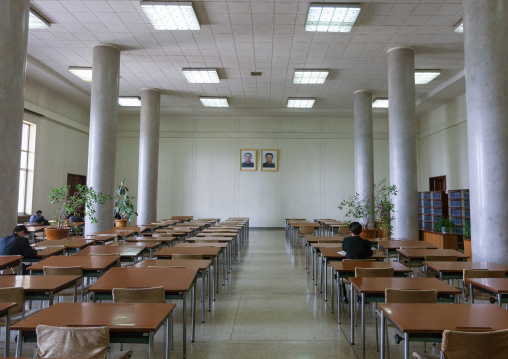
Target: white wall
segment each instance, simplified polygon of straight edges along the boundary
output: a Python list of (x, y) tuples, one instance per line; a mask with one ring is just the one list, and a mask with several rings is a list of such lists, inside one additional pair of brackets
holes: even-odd
[[(296, 119), (280, 118), (228, 119), (204, 118), (197, 119), (161, 118), (158, 201), (158, 219), (167, 218), (173, 215), (193, 215), (197, 218), (212, 217), (249, 216), (253, 227), (281, 227), (285, 217), (320, 218), (343, 218), (337, 208), (338, 203), (354, 191), (353, 119)], [(125, 177), (132, 194), (137, 195), (139, 132), (139, 117), (124, 116), (120, 120), (118, 146), (117, 181)], [(388, 177), (388, 154), (387, 121), (375, 119), (375, 181)], [(279, 149), (279, 168), (277, 172), (260, 171), (260, 149)], [(258, 172), (239, 171), (239, 150), (243, 149), (257, 149), (258, 161)]]
[(467, 125), (465, 96), (461, 96), (418, 119), (419, 147), (419, 191), (429, 191), (429, 177), (446, 176), (448, 190), (455, 189), (464, 189), (469, 188), (467, 142)]
[(46, 218), (54, 218), (54, 207), (48, 203), (48, 196), (52, 188), (67, 185), (67, 173), (82, 175), (86, 175), (87, 169), (88, 147), (88, 131), (89, 113), (88, 109), (79, 106), (46, 89), (34, 82), (27, 81), (25, 93), (25, 108), (41, 115), (36, 115), (25, 111), (24, 120), (36, 124), (36, 138), (34, 180), (34, 195), (32, 205), (33, 211), (42, 209)]

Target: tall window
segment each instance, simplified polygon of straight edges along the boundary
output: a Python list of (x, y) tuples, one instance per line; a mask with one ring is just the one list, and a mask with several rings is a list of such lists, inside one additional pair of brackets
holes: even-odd
[(18, 203), (18, 213), (23, 214), (30, 214), (32, 210), (33, 187), (35, 150), (35, 125), (28, 122), (23, 122), (21, 150), (20, 177)]

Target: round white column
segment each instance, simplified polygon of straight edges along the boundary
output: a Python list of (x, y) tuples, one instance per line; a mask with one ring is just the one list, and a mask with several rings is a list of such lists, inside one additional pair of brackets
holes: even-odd
[[(354, 141), (355, 175), (355, 192), (368, 198), (372, 204), (374, 201), (374, 171), (373, 148), (373, 132), (372, 109), (372, 92), (367, 90), (359, 90), (354, 92)], [(369, 228), (375, 228), (375, 224), (374, 217), (368, 224)]]
[(152, 89), (144, 89), (141, 93), (140, 128), (139, 157), (138, 192), (137, 209), (138, 213), (137, 224), (146, 224), (157, 220), (157, 195), (158, 173), (159, 145), (160, 113), (160, 91)]
[(508, 34), (508, 8), (506, 1), (498, 0), (487, 1), (463, 0), (465, 52), (465, 67), (469, 173), (471, 230), (473, 261), (490, 261), (508, 265), (508, 238), (505, 233), (508, 219), (508, 97), (508, 45), (506, 41)]
[(414, 56), (414, 52), (411, 48), (397, 47), (388, 50), (388, 82), (389, 104), (389, 150), (390, 184), (396, 185), (398, 193), (392, 198), (395, 206), (393, 238), (406, 238), (412, 240), (418, 239), (417, 157), (416, 152), (417, 147), (416, 128), (415, 101)]
[[(87, 184), (97, 191), (114, 197), (115, 185), (118, 109), (120, 58), (120, 50), (114, 47), (101, 45), (93, 48), (93, 64), (91, 96), (90, 127)], [(86, 224), (85, 228), (86, 234), (90, 234), (109, 229), (114, 226), (114, 200), (109, 200), (106, 204), (96, 206), (96, 212), (95, 216), (99, 221), (93, 225), (88, 218), (85, 219)]]
[(29, 9), (29, 0), (1, 0), (0, 5), (0, 52), (1, 56), (0, 65), (0, 181), (0, 205), (2, 213), (0, 217), (0, 232), (1, 236), (11, 233), (17, 222), (21, 147), (23, 112), (24, 114), (24, 98), (26, 67)]

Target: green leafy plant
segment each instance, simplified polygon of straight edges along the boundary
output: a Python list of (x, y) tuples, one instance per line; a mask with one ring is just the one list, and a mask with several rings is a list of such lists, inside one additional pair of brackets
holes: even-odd
[(84, 209), (91, 223), (95, 223), (97, 222), (95, 207), (96, 204), (101, 205), (105, 204), (107, 200), (113, 199), (112, 197), (93, 190), (93, 188), (86, 185), (76, 185), (76, 192), (71, 196), (69, 196), (70, 186), (52, 188), (49, 197), (49, 203), (58, 205), (58, 206), (55, 212), (57, 229), (63, 228), (65, 220), (69, 215)]
[(397, 190), (395, 185), (389, 186), (385, 178), (374, 185), (374, 200), (373, 202), (366, 196), (356, 193), (347, 199), (342, 200), (338, 207), (341, 210), (346, 209), (345, 218), (346, 216), (346, 222), (359, 221), (365, 229), (372, 221), (377, 219), (380, 224), (380, 228), (385, 230), (387, 235), (391, 236), (393, 229), (391, 224), (394, 218), (394, 204), (390, 197), (397, 194)]
[(115, 200), (115, 208), (114, 206), (115, 213), (118, 213), (122, 219), (126, 219), (130, 222), (131, 217), (138, 214), (135, 209), (134, 205), (131, 200), (137, 198), (128, 196), (129, 189), (125, 185), (125, 177), (119, 185), (116, 190), (116, 194), (117, 198)]
[(465, 222), (463, 226), (463, 235), (466, 239), (467, 238), (471, 239), (471, 226), (470, 222)]
[(434, 229), (436, 231), (441, 232), (445, 234), (448, 233), (454, 233), (455, 229), (455, 223), (450, 220), (447, 218), (442, 218), (441, 220), (436, 223), (435, 222)]

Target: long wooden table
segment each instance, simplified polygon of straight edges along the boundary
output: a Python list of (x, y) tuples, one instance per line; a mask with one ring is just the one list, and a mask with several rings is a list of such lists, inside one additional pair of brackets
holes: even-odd
[(384, 358), (385, 330), (385, 320), (387, 320), (404, 335), (404, 358), (409, 359), (409, 341), (424, 341), (441, 342), (442, 338), (442, 334), (444, 330), (474, 330), (475, 328), (479, 330), (497, 330), (508, 329), (508, 312), (497, 306), (480, 304), (456, 304), (426, 303), (396, 303), (391, 304), (379, 303), (378, 307), (381, 311), (381, 358)]
[(11, 330), (19, 330), (19, 334), (17, 343), (16, 358), (21, 354), (23, 341), (30, 342), (36, 342), (36, 336), (35, 331), (38, 324), (63, 327), (108, 326), (110, 335), (110, 342), (115, 343), (129, 342), (136, 343), (148, 343), (148, 357), (152, 358), (154, 354), (154, 335), (164, 323), (167, 329), (164, 336), (166, 345), (164, 358), (168, 358), (168, 353), (170, 349), (169, 341), (170, 317), (175, 307), (175, 303), (57, 303), (42, 310), (11, 326)]
[(508, 293), (508, 278), (469, 278), (465, 280), (470, 286), (470, 291), (471, 303), (474, 303), (473, 289), (478, 289), (482, 291), (490, 294), (496, 296), (498, 301), (498, 304), (501, 308), (503, 301), (503, 297), (505, 298), (504, 301), (505, 303)]
[(73, 253), (77, 252), (86, 247), (95, 244), (95, 240), (91, 239), (85, 239), (77, 238), (70, 237), (70, 238), (59, 240), (45, 240), (37, 243), (34, 247), (64, 247), (67, 253)]
[(437, 249), (438, 247), (430, 243), (424, 241), (416, 240), (383, 240), (377, 242), (378, 246), (378, 250), (385, 250), (387, 258), (392, 254), (397, 254), (396, 250), (402, 247), (415, 247), (431, 249)]
[(192, 299), (191, 310), (192, 322), (191, 341), (194, 342), (195, 326), (195, 305), (196, 301), (195, 286), (198, 270), (197, 268), (112, 268), (98, 280), (89, 289), (90, 292), (94, 292), (94, 300), (112, 300), (112, 292), (114, 288), (142, 288), (163, 286), (166, 294), (166, 299), (181, 299), (183, 311), (183, 356), (185, 359), (186, 353), (186, 301), (188, 292), (192, 289)]
[(136, 244), (127, 244), (115, 242), (108, 245), (96, 246), (91, 246), (87, 247), (74, 255), (75, 256), (89, 256), (94, 254), (105, 255), (111, 254), (112, 255), (116, 254), (120, 256), (121, 261), (126, 261), (135, 263), (137, 262), (137, 258), (141, 256), (142, 252), (144, 252), (146, 248), (145, 244), (138, 245)]
[(424, 260), (426, 255), (439, 256), (456, 256), (460, 260), (466, 261), (470, 256), (455, 250), (449, 249), (419, 249), (405, 248), (396, 250), (399, 254), (399, 263), (401, 257), (407, 258), (409, 267), (411, 267), (411, 263), (416, 262), (421, 264)]
[(98, 277), (102, 276), (104, 272), (118, 264), (120, 257), (118, 256), (82, 256), (75, 255), (71, 256), (55, 256), (49, 257), (39, 262), (34, 264), (27, 268), (32, 273), (41, 273), (44, 266), (59, 267), (64, 267), (79, 266), (83, 267), (83, 273), (85, 277)]
[(53, 305), (54, 295), (63, 290), (72, 286), (74, 286), (74, 301), (76, 301), (76, 282), (82, 277), (75, 275), (17, 275), (15, 276), (10, 275), (0, 276), (0, 288), (21, 287), (24, 289), (26, 300), (49, 300), (49, 305)]
[(21, 274), (21, 262), (23, 257), (19, 255), (15, 255), (13, 256), (0, 256), (0, 270), (4, 270), (5, 269), (14, 267), (18, 267), (16, 271), (19, 274)]
[(463, 279), (463, 269), (476, 269), (499, 270), (504, 270), (508, 275), (508, 266), (507, 266), (492, 262), (473, 262), (459, 261), (455, 262), (447, 261), (431, 261), (427, 262), (425, 260), (423, 263), (426, 267), (434, 270), (439, 273), (441, 280), (458, 279)]
[(363, 359), (365, 356), (365, 305), (366, 301), (379, 303), (385, 300), (385, 288), (400, 289), (435, 289), (438, 293), (438, 300), (444, 302), (455, 301), (455, 296), (461, 294), (460, 290), (445, 283), (435, 278), (406, 278), (384, 277), (356, 277), (350, 278), (351, 288), (351, 344), (354, 344), (355, 310), (355, 293), (359, 294), (361, 298), (362, 337), (362, 349)]

